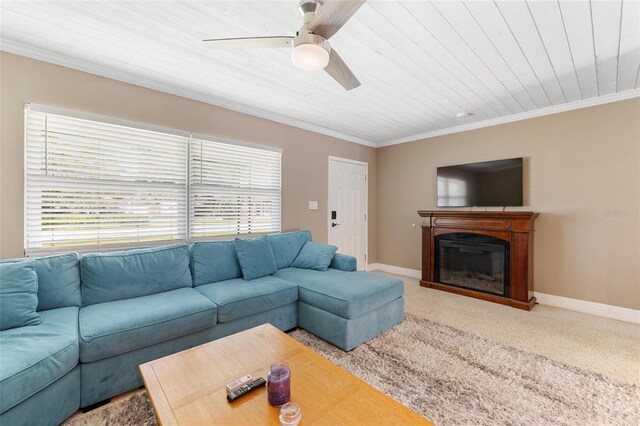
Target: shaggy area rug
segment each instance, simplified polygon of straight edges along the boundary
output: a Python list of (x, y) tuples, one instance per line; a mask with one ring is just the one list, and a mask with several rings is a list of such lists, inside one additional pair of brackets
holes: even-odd
[(138, 389), (115, 398), (109, 403), (86, 413), (79, 412), (64, 422), (62, 426), (153, 426), (157, 425), (156, 419), (145, 389)]
[[(640, 425), (640, 387), (623, 383), (533, 354), (521, 351), (475, 335), (408, 314), (403, 322), (389, 331), (349, 352), (345, 352), (302, 330), (295, 330), (290, 335), (383, 392), (439, 425)], [(71, 420), (69, 424), (74, 426), (82, 424), (98, 425), (155, 424), (155, 420), (144, 391), (136, 391), (129, 396)]]
[(518, 350), (460, 330), (407, 314), (405, 320), (388, 332), (346, 353), (302, 330), (296, 330), (291, 335), (327, 358), (440, 426), (451, 425), (640, 425), (640, 387), (620, 383), (608, 378), (551, 360), (545, 357)]

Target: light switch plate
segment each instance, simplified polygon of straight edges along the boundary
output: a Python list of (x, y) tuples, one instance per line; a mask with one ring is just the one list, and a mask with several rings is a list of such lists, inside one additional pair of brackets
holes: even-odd
[(317, 210), (318, 208), (318, 201), (309, 201), (308, 208), (310, 210)]

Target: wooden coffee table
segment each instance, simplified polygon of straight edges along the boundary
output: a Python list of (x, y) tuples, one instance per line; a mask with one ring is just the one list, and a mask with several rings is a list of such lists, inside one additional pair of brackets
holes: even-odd
[(254, 391), (231, 403), (227, 403), (225, 385), (237, 378), (247, 374), (265, 378), (270, 365), (279, 361), (288, 363), (291, 369), (291, 400), (299, 404), (302, 410), (301, 425), (320, 424), (345, 424), (356, 425), (391, 424), (395, 425), (418, 424), (429, 425), (433, 424), (408, 408), (390, 398), (269, 324), (266, 324), (141, 365), (140, 370), (159, 423), (166, 425), (248, 424), (252, 425), (271, 424), (278, 425), (279, 408), (270, 406), (267, 401), (266, 386)]

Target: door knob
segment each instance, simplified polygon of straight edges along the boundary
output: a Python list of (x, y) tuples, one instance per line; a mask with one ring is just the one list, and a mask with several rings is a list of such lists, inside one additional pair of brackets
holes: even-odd
[(335, 223), (331, 223), (331, 227), (335, 227), (340, 225), (341, 224)]

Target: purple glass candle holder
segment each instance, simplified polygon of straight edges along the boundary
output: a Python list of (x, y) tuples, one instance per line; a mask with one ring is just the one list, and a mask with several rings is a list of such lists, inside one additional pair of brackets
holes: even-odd
[(272, 364), (267, 376), (267, 395), (269, 404), (273, 406), (281, 406), (290, 401), (290, 379), (291, 375), (289, 366), (285, 363)]

